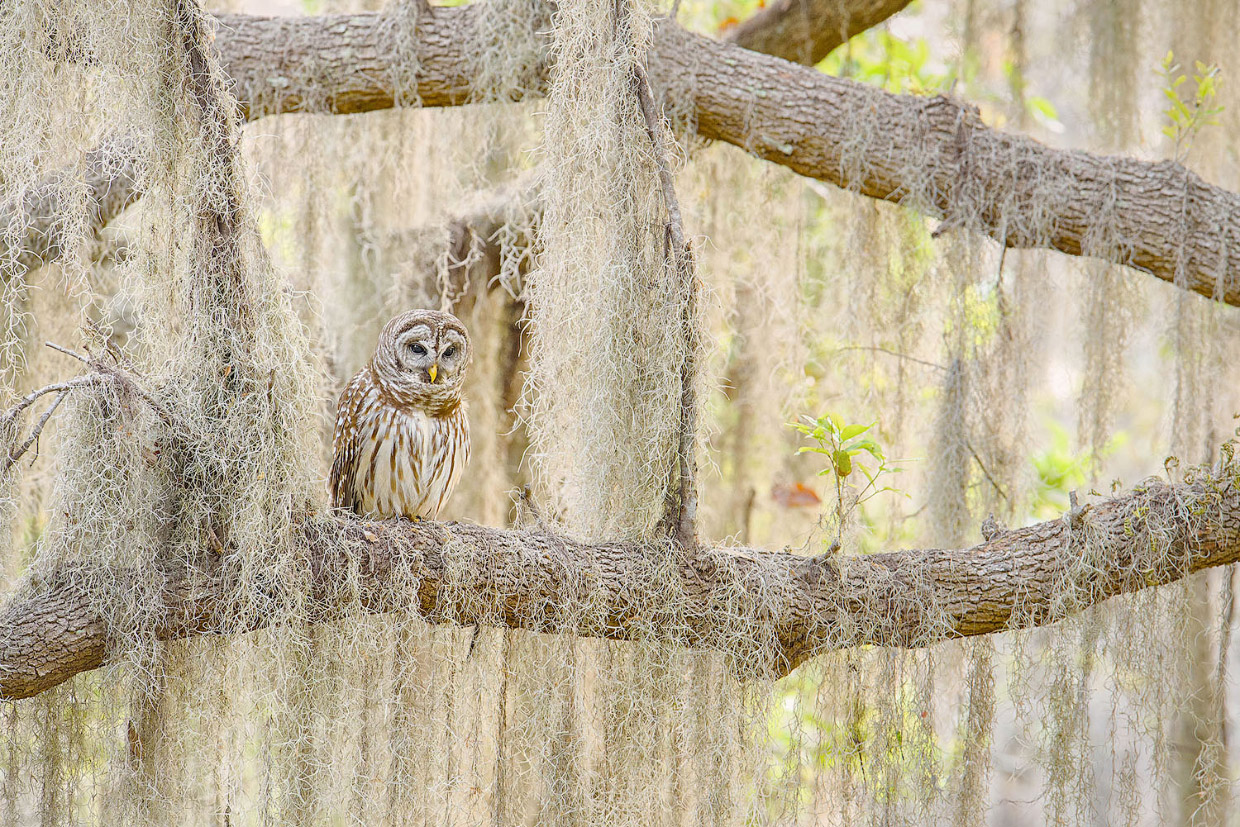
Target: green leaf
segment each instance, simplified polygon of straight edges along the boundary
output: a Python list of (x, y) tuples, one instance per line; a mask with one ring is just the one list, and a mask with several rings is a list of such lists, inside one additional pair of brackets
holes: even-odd
[(852, 471), (852, 461), (850, 456), (846, 451), (840, 450), (836, 450), (832, 457), (834, 467), (838, 476), (843, 477), (847, 477)]
[(841, 440), (848, 440), (870, 429), (875, 423), (868, 425), (862, 425), (858, 424), (850, 425), (842, 430), (841, 435)]
[(875, 445), (871, 447), (865, 447), (864, 450), (868, 452), (874, 459), (881, 463), (885, 463), (885, 457), (880, 445)]
[(882, 451), (880, 446), (871, 439), (858, 439), (841, 447), (851, 455), (864, 451), (868, 453), (876, 459), (882, 460)]

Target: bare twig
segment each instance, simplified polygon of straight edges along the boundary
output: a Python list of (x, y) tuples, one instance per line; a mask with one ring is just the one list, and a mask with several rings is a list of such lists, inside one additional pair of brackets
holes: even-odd
[(67, 355), (88, 365), (94, 366), (90, 358), (74, 351), (49, 341), (44, 345), (65, 355)]
[(937, 363), (917, 358), (892, 350), (876, 346), (867, 346), (856, 345), (852, 346), (845, 346), (837, 348), (835, 352), (860, 351), (876, 352), (884, 354), (904, 360), (943, 371), (947, 370), (946, 367)]
[(986, 479), (1004, 501), (1010, 503), (1008, 496), (1001, 485), (994, 478), (976, 450), (973, 447), (971, 443), (966, 441), (966, 446), (975, 461), (978, 465)]
[(90, 376), (86, 376), (46, 386), (35, 391), (25, 396), (8, 412), (0, 423), (0, 430), (12, 425), (16, 420), (27, 408), (41, 397), (48, 394), (71, 390), (75, 387), (94, 382), (95, 378)]
[(19, 400), (17, 404), (6, 413), (0, 423), (0, 436), (11, 433), (19, 417), (36, 401), (44, 395), (56, 393), (57, 397), (36, 423), (29, 436), (18, 448), (7, 452), (0, 460), (0, 475), (4, 475), (36, 442), (45, 426), (68, 393), (75, 388), (97, 383), (101, 377), (97, 375), (89, 375), (46, 386), (31, 393)]
[(140, 398), (150, 406), (165, 424), (171, 428), (176, 425), (176, 418), (166, 406), (144, 389), (136, 379), (120, 368), (97, 358), (85, 356), (70, 349), (51, 342), (45, 342), (45, 346), (78, 360), (87, 365), (99, 375), (107, 377), (115, 381), (125, 390)]
[(47, 422), (68, 394), (69, 390), (62, 390), (37, 422), (28, 438), (16, 450), (9, 453), (4, 459), (3, 464), (0, 468), (0, 474), (6, 474), (11, 467), (35, 444)]

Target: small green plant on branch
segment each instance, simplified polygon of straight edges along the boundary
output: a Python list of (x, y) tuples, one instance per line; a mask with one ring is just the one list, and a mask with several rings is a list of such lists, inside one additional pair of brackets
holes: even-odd
[[(835, 543), (839, 544), (849, 520), (859, 506), (880, 493), (888, 491), (899, 492), (896, 488), (883, 484), (884, 477), (904, 470), (889, 464), (883, 448), (870, 433), (876, 424), (847, 423), (842, 417), (826, 414), (815, 419), (804, 415), (801, 422), (790, 423), (798, 432), (814, 441), (816, 445), (799, 447), (797, 454), (816, 453), (828, 458), (827, 466), (818, 472), (818, 476), (831, 476), (835, 487)], [(867, 481), (859, 486), (853, 482), (858, 471)]]
[(1162, 81), (1162, 92), (1170, 105), (1162, 111), (1168, 123), (1161, 131), (1174, 142), (1174, 160), (1181, 163), (1185, 160), (1197, 135), (1204, 127), (1219, 125), (1224, 106), (1215, 104), (1221, 79), (1218, 65), (1195, 61), (1191, 94), (1185, 86), (1189, 79), (1188, 75), (1181, 73), (1179, 64), (1175, 62), (1174, 53), (1169, 50), (1161, 62), (1158, 73)]

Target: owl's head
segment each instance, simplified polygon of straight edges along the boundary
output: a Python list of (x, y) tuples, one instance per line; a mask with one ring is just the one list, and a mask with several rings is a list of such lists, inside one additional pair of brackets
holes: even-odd
[(459, 403), (461, 386), (471, 353), (467, 331), (459, 319), (449, 313), (423, 309), (417, 309), (400, 314), (388, 322), (382, 330), (372, 365), (372, 370), (385, 391), (400, 403), (425, 407), (436, 413)]

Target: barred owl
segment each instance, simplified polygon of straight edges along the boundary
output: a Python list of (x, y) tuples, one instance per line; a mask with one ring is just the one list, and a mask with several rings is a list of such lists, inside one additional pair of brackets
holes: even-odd
[(394, 318), (383, 327), (374, 356), (352, 379), (339, 399), (333, 444), (334, 458), (330, 479), (332, 505), (372, 518), (436, 518), (456, 486), (470, 453), (469, 429), (461, 396), (462, 379), (471, 354), (468, 335), (462, 323), (451, 314), (428, 310), (411, 310)]

